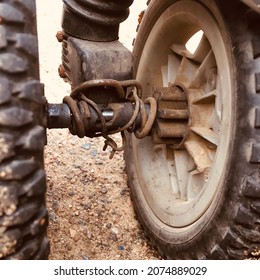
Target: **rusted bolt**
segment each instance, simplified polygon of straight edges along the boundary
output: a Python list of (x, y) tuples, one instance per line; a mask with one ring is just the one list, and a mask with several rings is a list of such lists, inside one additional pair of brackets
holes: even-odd
[(60, 65), (58, 69), (59, 76), (62, 78), (66, 78), (66, 73), (65, 69), (63, 65)]
[(63, 42), (64, 38), (64, 32), (62, 31), (58, 31), (56, 35), (56, 37), (58, 41), (59, 42)]
[(138, 17), (138, 23), (140, 24), (142, 20), (145, 13), (144, 9), (143, 12), (142, 10)]
[(44, 218), (43, 217), (40, 221), (40, 225), (42, 226), (46, 223), (46, 219)]

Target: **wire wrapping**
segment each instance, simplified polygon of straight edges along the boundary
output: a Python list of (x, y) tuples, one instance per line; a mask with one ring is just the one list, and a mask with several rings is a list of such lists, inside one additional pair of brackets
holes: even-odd
[[(89, 106), (96, 112), (101, 125), (101, 133), (93, 135), (96, 136), (102, 136), (105, 138), (105, 142), (103, 150), (106, 150), (108, 146), (112, 149), (110, 156), (110, 160), (114, 156), (115, 152), (124, 150), (126, 139), (124, 131), (133, 132), (138, 139), (142, 139), (148, 135), (152, 127), (156, 117), (157, 109), (157, 102), (153, 97), (149, 97), (144, 101), (141, 99), (142, 95), (142, 87), (137, 81), (133, 80), (124, 81), (106, 80), (97, 80), (93, 81), (88, 81), (80, 85), (73, 90), (70, 96), (66, 96), (62, 101), (67, 104), (71, 111), (72, 117), (72, 121), (70, 129), (72, 134), (76, 135), (81, 138), (82, 138), (88, 135), (88, 123), (91, 117)], [(134, 111), (131, 118), (126, 125), (115, 130), (109, 131), (107, 125), (105, 118), (97, 104), (88, 98), (84, 93), (88, 90), (96, 88), (97, 87), (110, 87), (114, 88), (119, 97), (134, 103)], [(116, 133), (121, 133), (122, 140), (122, 144), (119, 148), (117, 144), (109, 135)], [(127, 94), (126, 94), (124, 88), (134, 87), (136, 89)], [(150, 104), (150, 110), (148, 116), (145, 108), (145, 104)], [(137, 128), (137, 120), (141, 115), (141, 124), (140, 128)]]

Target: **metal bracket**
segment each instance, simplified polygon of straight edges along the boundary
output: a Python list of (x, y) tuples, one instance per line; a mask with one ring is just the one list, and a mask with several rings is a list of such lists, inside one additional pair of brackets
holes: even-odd
[(63, 66), (62, 77), (66, 79), (71, 84), (73, 88), (84, 82), (99, 79), (111, 79), (119, 81), (126, 80), (131, 80), (133, 77), (133, 56), (131, 52), (118, 41), (110, 42), (96, 42), (86, 41), (76, 38), (71, 37), (63, 40), (63, 52), (62, 56)]

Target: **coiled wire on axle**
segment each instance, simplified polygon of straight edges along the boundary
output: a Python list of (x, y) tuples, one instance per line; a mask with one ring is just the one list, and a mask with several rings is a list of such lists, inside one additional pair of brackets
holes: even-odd
[[(135, 80), (117, 81), (108, 79), (106, 80), (97, 80), (84, 82), (73, 90), (70, 96), (66, 96), (63, 101), (63, 102), (67, 104), (70, 109), (72, 116), (72, 125), (70, 129), (72, 134), (76, 135), (81, 138), (91, 135), (92, 137), (103, 136), (105, 139), (104, 152), (108, 146), (111, 147), (112, 151), (109, 158), (113, 158), (115, 152), (124, 150), (126, 140), (124, 130), (135, 134), (136, 138), (141, 139), (148, 135), (152, 127), (156, 117), (157, 109), (157, 102), (153, 97), (149, 97), (144, 101), (141, 99), (142, 95), (142, 88), (140, 83)], [(113, 88), (121, 100), (125, 100), (132, 101), (134, 105), (134, 111), (130, 120), (124, 126), (117, 128), (119, 129), (109, 131), (106, 120), (97, 104), (88, 98), (83, 94), (88, 90), (92, 90), (98, 87), (109, 88)], [(91, 117), (90, 106), (96, 113), (101, 125), (101, 129), (100, 133), (90, 134), (88, 127), (88, 124)], [(121, 133), (122, 140), (122, 144), (119, 148), (117, 144), (109, 135), (116, 133)], [(124, 88), (128, 88), (132, 87), (136, 88), (131, 93), (126, 95)], [(150, 110), (148, 116), (145, 108), (145, 104), (150, 104)], [(137, 120), (140, 114), (141, 120), (141, 124), (139, 128), (137, 126)]]

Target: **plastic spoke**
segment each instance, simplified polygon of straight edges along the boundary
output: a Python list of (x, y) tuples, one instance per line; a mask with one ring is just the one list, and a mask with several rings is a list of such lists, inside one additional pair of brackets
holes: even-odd
[(192, 81), (194, 76), (198, 69), (199, 68), (197, 64), (190, 60), (185, 57), (183, 57), (179, 70), (178, 74), (176, 78), (176, 84), (181, 84), (187, 87), (189, 87)]
[(204, 60), (198, 69), (190, 86), (193, 88), (200, 88), (204, 85), (207, 84), (213, 88), (211, 89), (214, 89), (216, 85), (215, 84), (215, 78), (216, 64), (214, 56), (212, 49), (205, 58)]
[(194, 52), (190, 52), (186, 47), (184, 44), (179, 44), (175, 43), (171, 45), (171, 50), (175, 53), (179, 55), (190, 59), (197, 63), (201, 64), (209, 52), (211, 48), (211, 47), (204, 33), (195, 51)]
[(168, 66), (161, 66), (161, 73), (162, 77), (163, 87), (168, 87), (169, 82), (168, 77)]
[(197, 98), (192, 101), (193, 104), (208, 104), (213, 103), (215, 102), (216, 94), (216, 90), (214, 90)]
[(185, 45), (181, 44), (174, 43), (174, 45), (173, 43), (170, 49), (172, 50), (172, 51), (180, 56), (185, 57), (189, 57), (187, 56), (191, 55), (189, 51), (186, 49)]
[(197, 48), (195, 52), (190, 56), (188, 57), (195, 61), (199, 63), (202, 63), (207, 55), (211, 49), (210, 43), (205, 35), (204, 33)]
[(177, 175), (176, 164), (174, 158), (174, 153), (172, 149), (168, 148), (166, 148), (166, 152), (167, 162), (168, 171), (170, 179), (171, 188), (174, 195), (178, 198), (180, 197), (180, 193), (178, 180)]
[(208, 179), (208, 175), (209, 171), (208, 170), (204, 170), (206, 171), (202, 173), (196, 170), (191, 172), (190, 171), (187, 186), (187, 199), (190, 200), (194, 199), (199, 193), (201, 190), (204, 184), (202, 184), (202, 182), (206, 183)]
[(211, 127), (215, 134), (218, 135), (220, 134), (221, 129), (221, 125), (220, 118), (221, 112), (217, 112), (216, 108), (215, 108), (211, 115), (210, 120)]
[(186, 167), (188, 166), (189, 162), (189, 154), (184, 150), (174, 150), (174, 157), (177, 175), (178, 184), (179, 188), (180, 197), (182, 200), (186, 200), (187, 198), (187, 189), (188, 175)]
[(180, 65), (181, 65), (181, 61), (180, 57), (174, 54), (169, 54), (168, 57), (168, 82), (170, 83), (174, 83), (176, 79)]
[(204, 139), (205, 139), (216, 146), (219, 144), (219, 140), (218, 137), (213, 130), (205, 127), (191, 127), (191, 130), (195, 133), (200, 136)]
[(190, 155), (193, 159), (197, 167), (197, 171), (200, 172), (202, 172), (206, 170), (204, 169), (210, 168), (212, 164), (212, 161), (208, 155), (207, 149), (205, 145), (204, 144), (194, 140), (189, 140), (185, 142), (184, 145)]

